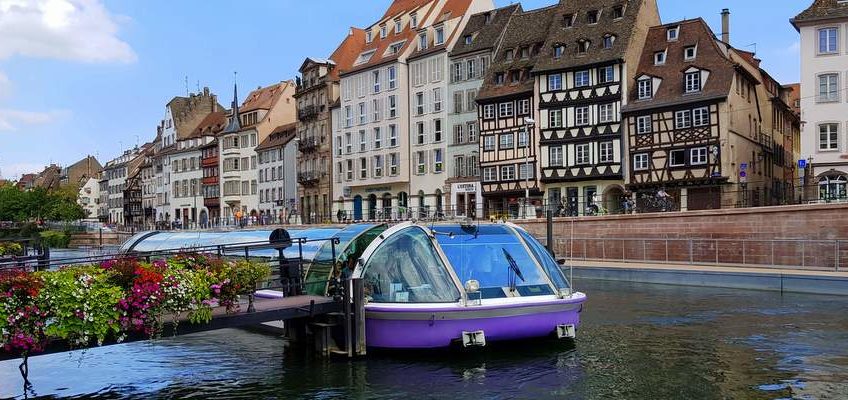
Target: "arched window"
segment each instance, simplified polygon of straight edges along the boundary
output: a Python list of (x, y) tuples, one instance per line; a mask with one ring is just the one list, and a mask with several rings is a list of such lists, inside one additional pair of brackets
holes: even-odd
[(368, 259), (364, 266), (365, 293), (373, 303), (446, 303), (455, 302), (460, 299), (460, 292), (449, 273), (447, 268), (438, 254), (429, 236), (420, 227), (412, 226), (390, 235)]
[(821, 177), (819, 181), (819, 192), (821, 200), (831, 200), (844, 199), (848, 198), (848, 195), (845, 190), (848, 189), (848, 175), (836, 174), (829, 174)]

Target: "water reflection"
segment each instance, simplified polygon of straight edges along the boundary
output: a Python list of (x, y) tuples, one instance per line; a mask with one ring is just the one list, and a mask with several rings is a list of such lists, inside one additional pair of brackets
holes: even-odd
[[(780, 294), (763, 292), (590, 281), (582, 281), (579, 288), (591, 294), (575, 350), (558, 341), (509, 344), (469, 354), (447, 352), (406, 354), (372, 353), (364, 360), (328, 362), (300, 349), (287, 348), (279, 338), (231, 329), (145, 344), (131, 344), (76, 353), (32, 358), (30, 377), (36, 393), (47, 398), (75, 396), (102, 398), (292, 398), (297, 399), (353, 397), (369, 399), (420, 398), (453, 399), (564, 398), (593, 399), (597, 398), (708, 399), (740, 398), (761, 399), (792, 398), (848, 398), (848, 317), (845, 312), (848, 299), (836, 297)], [(0, 397), (22, 396), (15, 363), (0, 363)]]

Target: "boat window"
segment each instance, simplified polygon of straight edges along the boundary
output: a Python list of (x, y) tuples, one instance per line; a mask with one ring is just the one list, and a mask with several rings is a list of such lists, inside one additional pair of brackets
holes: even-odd
[(522, 229), (516, 229), (527, 244), (536, 258), (545, 270), (552, 281), (558, 289), (566, 289), (570, 287), (560, 267), (544, 246), (537, 240), (528, 233)]
[(419, 227), (409, 227), (392, 234), (373, 253), (364, 266), (365, 291), (371, 302), (382, 303), (438, 303), (455, 302), (459, 300), (460, 293), (427, 234)]
[[(320, 249), (306, 269), (306, 292), (314, 295), (323, 296), (327, 295), (328, 281), (332, 276), (336, 263), (345, 261), (350, 257), (359, 258), (370, 243), (381, 233), (388, 229), (385, 224), (378, 225), (374, 224), (351, 224), (334, 235), (340, 242), (334, 246), (332, 240), (325, 241)], [(335, 259), (332, 258), (335, 250)]]
[[(480, 283), (480, 294), (482, 298), (502, 298), (516, 295), (523, 296), (549, 295), (554, 294), (544, 272), (540, 269), (533, 256), (526, 249), (521, 239), (505, 226), (499, 225), (462, 226), (440, 226), (436, 227), (438, 241), (460, 279), (463, 283), (473, 279)], [(510, 293), (511, 280), (514, 282), (515, 293)], [(515, 261), (514, 266), (510, 261), (510, 257)]]

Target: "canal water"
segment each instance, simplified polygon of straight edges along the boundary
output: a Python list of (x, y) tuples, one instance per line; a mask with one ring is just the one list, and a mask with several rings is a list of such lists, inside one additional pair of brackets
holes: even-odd
[[(848, 298), (751, 291), (580, 280), (578, 288), (590, 294), (575, 349), (555, 341), (513, 344), (471, 353), (370, 354), (367, 359), (352, 361), (325, 361), (301, 349), (285, 348), (280, 338), (237, 330), (226, 330), (146, 343), (135, 343), (61, 355), (40, 356), (30, 360), (31, 397), (55, 398), (64, 397), (116, 399), (182, 398), (389, 399), (771, 399), (848, 399)], [(25, 397), (16, 362), (0, 362), (0, 398)]]

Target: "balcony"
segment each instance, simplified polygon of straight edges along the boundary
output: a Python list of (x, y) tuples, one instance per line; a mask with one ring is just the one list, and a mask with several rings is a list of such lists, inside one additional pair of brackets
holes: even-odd
[(204, 167), (213, 167), (217, 166), (219, 162), (219, 158), (217, 154), (215, 156), (203, 158), (201, 161), (201, 166)]
[(318, 140), (314, 137), (306, 137), (298, 141), (298, 150), (302, 153), (308, 153), (316, 151), (318, 147)]
[(322, 77), (300, 81), (296, 88), (295, 97), (296, 97), (306, 92), (323, 86), (326, 82), (326, 76)]
[(325, 174), (320, 172), (314, 171), (304, 172), (298, 173), (298, 183), (306, 187), (314, 187), (318, 185), (321, 179)]
[(203, 177), (201, 181), (202, 185), (206, 185), (209, 186), (214, 185), (218, 185), (219, 181), (219, 177), (217, 176), (211, 176), (209, 177)]
[(306, 122), (314, 120), (318, 117), (319, 113), (323, 111), (324, 106), (309, 105), (302, 108), (298, 110), (298, 120), (302, 122)]

